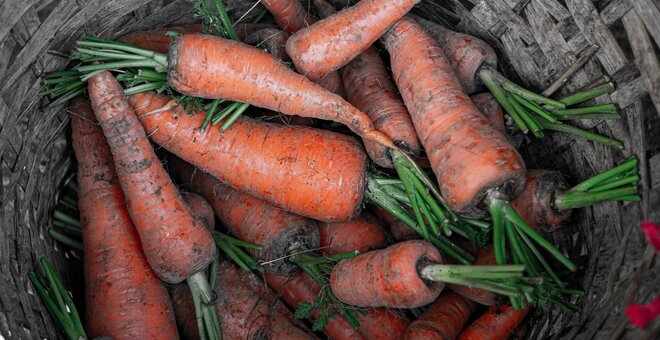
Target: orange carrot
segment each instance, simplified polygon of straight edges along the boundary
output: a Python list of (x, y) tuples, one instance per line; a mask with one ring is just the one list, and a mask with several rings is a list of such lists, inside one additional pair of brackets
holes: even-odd
[[(301, 271), (291, 276), (279, 276), (265, 272), (265, 279), (275, 292), (279, 295), (281, 299), (293, 309), (297, 309), (300, 303), (313, 301), (318, 295), (321, 289), (311, 277)], [(330, 338), (339, 340), (348, 339), (364, 339), (364, 337), (357, 331), (340, 315), (335, 315), (335, 319), (329, 317), (327, 325), (322, 329)], [(315, 320), (321, 314), (319, 310), (312, 312), (312, 316)]]
[(464, 92), (443, 52), (430, 35), (410, 17), (404, 17), (384, 35), (383, 41), (391, 56), (393, 74), (416, 128), (440, 184), (440, 189), (448, 204), (457, 212), (470, 216), (479, 216), (484, 213), (477, 207), (489, 193), (497, 193), (505, 199), (514, 197), (522, 190), (525, 180), (525, 166), (519, 154), (508, 142), (503, 134), (490, 125)]
[(460, 340), (479, 340), (483, 339), (502, 340), (507, 339), (520, 324), (529, 312), (529, 308), (517, 310), (508, 305), (502, 305), (500, 306), (493, 306), (479, 318), (463, 331), (458, 338)]
[(360, 217), (350, 222), (338, 223), (323, 223), (319, 222), (319, 230), (321, 251), (326, 254), (331, 255), (357, 250), (362, 253), (372, 249), (378, 249), (385, 245), (387, 237), (383, 228), (377, 220), (371, 213), (364, 211)]
[(385, 339), (395, 340), (402, 339), (404, 334), (411, 322), (402, 313), (386, 308), (370, 308), (366, 309), (367, 315), (358, 314), (358, 320), (360, 324), (358, 331), (367, 339)]
[(408, 12), (419, 0), (364, 0), (359, 3), (293, 34), (287, 43), (287, 50), (298, 70), (311, 79), (319, 79), (324, 75), (345, 65), (356, 56), (373, 44), (388, 28)]
[(134, 339), (148, 333), (160, 339), (178, 339), (171, 301), (164, 286), (151, 268), (141, 248), (140, 239), (126, 208), (123, 194), (116, 177), (112, 155), (102, 131), (97, 123), (89, 103), (81, 97), (77, 97), (71, 103), (72, 136), (73, 146), (78, 164), (79, 206), (81, 223), (83, 228), (85, 285), (88, 335), (94, 337), (106, 335), (118, 339)]
[[(215, 307), (220, 319), (223, 337), (230, 339), (256, 339), (260, 338), (277, 339), (317, 339), (310, 332), (291, 323), (287, 318), (276, 311), (270, 310), (267, 302), (258, 294), (247, 286), (242, 278), (244, 277), (241, 269), (237, 268), (227, 260), (222, 260), (219, 264), (216, 279), (215, 293), (217, 297), (215, 301)], [(175, 311), (183, 333), (189, 338), (194, 338), (197, 333), (197, 324), (190, 319), (190, 315), (194, 315), (194, 309), (189, 291), (185, 285), (177, 285), (171, 291), (175, 305)]]
[(215, 217), (212, 206), (210, 205), (208, 201), (201, 196), (195, 193), (191, 192), (182, 192), (181, 195), (183, 199), (186, 203), (190, 210), (191, 215), (201, 220), (206, 227), (210, 230), (215, 230)]
[(570, 217), (572, 209), (560, 211), (555, 208), (554, 199), (560, 193), (568, 189), (568, 186), (560, 172), (549, 170), (538, 170), (534, 169), (527, 172), (527, 182), (521, 194), (512, 201), (512, 204), (526, 222), (537, 231), (543, 229), (550, 231), (559, 227), (564, 221)]
[(215, 255), (215, 246), (208, 230), (190, 215), (189, 211), (155, 154), (135, 113), (124, 96), (122, 88), (109, 72), (103, 71), (89, 80), (89, 93), (94, 111), (111, 148), (120, 183), (126, 198), (128, 210), (139, 234), (143, 250), (152, 267), (161, 279), (169, 283), (178, 283), (206, 267), (212, 260)]
[(304, 27), (306, 27), (316, 22), (317, 20), (308, 14), (298, 0), (262, 0), (261, 2), (275, 18), (275, 20), (280, 28), (290, 33), (295, 32)]
[(338, 299), (347, 304), (363, 307), (371, 307), (382, 306), (396, 308), (415, 308), (423, 306), (435, 300), (443, 289), (445, 284), (438, 282), (425, 282), (418, 272), (418, 268), (426, 262), (443, 263), (443, 259), (438, 250), (426, 241), (413, 240), (396, 244), (382, 250), (374, 250), (340, 262), (334, 266), (330, 279), (331, 289)]
[[(370, 47), (341, 69), (341, 73), (345, 88), (348, 94), (348, 100), (359, 109), (369, 115), (375, 127), (386, 134), (399, 146), (413, 156), (419, 156), (420, 150), (419, 140), (409, 113), (404, 105), (396, 87), (389, 75), (380, 57), (374, 47)], [(376, 151), (372, 151), (370, 155), (381, 166), (393, 167), (390, 157), (386, 154), (387, 150), (381, 148), (380, 154), (375, 157)]]
[(360, 145), (352, 138), (327, 131), (312, 129), (303, 129), (259, 122), (246, 118), (238, 119), (230, 129), (224, 132), (212, 128), (202, 133), (194, 128), (200, 126), (203, 115), (188, 115), (181, 106), (159, 111), (170, 101), (169, 97), (149, 92), (131, 96), (130, 100), (152, 140), (183, 159), (240, 190), (270, 202), (291, 212), (328, 222), (347, 221), (359, 215), (365, 187), (366, 157)]
[(266, 28), (255, 32), (248, 36), (244, 41), (247, 44), (264, 50), (287, 65), (291, 68), (294, 66), (286, 53), (285, 46), (287, 40), (290, 36), (286, 32), (273, 28)]
[(128, 43), (144, 49), (155, 51), (161, 53), (167, 53), (168, 47), (174, 39), (166, 34), (169, 32), (174, 32), (182, 34), (195, 33), (202, 33), (202, 27), (197, 24), (192, 24), (190, 25), (186, 25), (180, 26), (159, 28), (151, 30), (134, 32), (125, 35), (119, 38), (118, 41)]
[(499, 131), (506, 134), (506, 129), (504, 121), (504, 117), (503, 112), (501, 107), (493, 95), (489, 93), (483, 93), (471, 96), (470, 98), (475, 105), (490, 123)]
[(402, 241), (421, 238), (422, 237), (411, 228), (400, 220), (383, 209), (379, 207), (374, 207), (374, 211), (384, 224), (388, 225), (390, 233), (395, 240)]
[(279, 209), (264, 201), (234, 189), (179, 159), (175, 158), (169, 161), (170, 169), (179, 183), (202, 195), (210, 202), (216, 214), (225, 227), (234, 235), (242, 240), (262, 246), (262, 250), (246, 249), (264, 263), (264, 270), (282, 275), (291, 273), (298, 270), (297, 266), (285, 259), (290, 255), (311, 249), (316, 249), (319, 245), (319, 232), (314, 221)]
[[(397, 148), (386, 135), (376, 130), (368, 116), (354, 107), (337, 95), (331, 93), (291, 70), (267, 53), (239, 42), (208, 35), (191, 34), (179, 37), (171, 46), (168, 58), (169, 62), (168, 83), (178, 92), (195, 97), (214, 99), (218, 98), (246, 103), (288, 114), (334, 121), (344, 124), (364, 139), (395, 149)], [(204, 70), (200, 70), (199, 60), (207, 60)], [(226, 58), (225, 55), (233, 55), (233, 58)]]
[(468, 321), (475, 308), (475, 304), (458, 295), (451, 293), (447, 293), (442, 295), (416, 320), (412, 323), (406, 332), (405, 337), (406, 340), (419, 339), (431, 339), (452, 340), (457, 338), (461, 331)]
[(414, 18), (430, 33), (440, 46), (445, 53), (449, 62), (455, 71), (457, 76), (465, 91), (470, 94), (475, 92), (482, 85), (478, 73), (481, 67), (485, 65), (492, 67), (493, 69), (497, 68), (497, 55), (491, 46), (482, 40), (470, 35), (452, 31), (434, 22), (415, 16)]

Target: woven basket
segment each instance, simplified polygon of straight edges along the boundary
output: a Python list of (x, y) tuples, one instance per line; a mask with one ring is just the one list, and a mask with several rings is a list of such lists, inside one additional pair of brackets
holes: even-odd
[[(422, 16), (483, 38), (498, 50), (501, 66), (508, 77), (536, 90), (544, 89), (555, 82), (591, 44), (600, 46), (597, 53), (558, 92), (571, 92), (606, 75), (617, 84), (617, 91), (602, 101), (613, 101), (621, 105), (622, 121), (593, 122), (583, 126), (624, 141), (625, 150), (617, 150), (553, 133), (540, 140), (527, 141), (521, 150), (530, 168), (547, 168), (561, 170), (573, 184), (606, 169), (634, 153), (640, 158), (642, 204), (605, 203), (577, 211), (565, 228), (548, 236), (578, 263), (580, 269), (571, 279), (574, 286), (586, 290), (586, 296), (575, 301), (582, 310), (571, 316), (556, 312), (537, 312), (530, 320), (529, 339), (552, 338), (652, 338), (657, 336), (660, 323), (656, 322), (646, 330), (631, 329), (621, 311), (630, 303), (647, 301), (659, 294), (659, 266), (639, 229), (639, 221), (645, 219), (660, 221), (660, 70), (657, 47), (660, 42), (660, 13), (657, 0), (424, 0), (414, 11)], [(44, 0), (5, 0), (0, 3), (0, 173), (2, 180), (0, 194), (0, 338), (16, 339), (59, 338), (60, 333), (27, 280), (27, 272), (35, 270), (38, 258), (45, 256), (54, 262), (65, 284), (79, 298), (82, 294), (82, 262), (46, 236), (59, 189), (72, 172), (74, 163), (68, 136), (69, 117), (63, 108), (44, 109), (37, 95), (40, 74), (66, 66), (66, 60), (47, 54), (48, 49), (69, 50), (75, 40), (87, 34), (115, 38), (128, 32), (195, 21), (189, 0)], [(258, 0), (224, 0), (234, 21), (246, 13)], [(263, 9), (259, 4), (246, 18), (254, 16)]]

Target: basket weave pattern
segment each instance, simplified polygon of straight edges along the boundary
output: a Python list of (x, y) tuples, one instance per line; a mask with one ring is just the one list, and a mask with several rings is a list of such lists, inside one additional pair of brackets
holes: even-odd
[[(659, 261), (654, 261), (654, 253), (646, 244), (639, 228), (639, 221), (646, 218), (660, 223), (660, 70), (657, 47), (660, 43), (660, 9), (657, 0), (424, 0), (415, 10), (417, 14), (483, 38), (497, 49), (502, 67), (507, 76), (532, 89), (546, 89), (592, 45), (599, 45), (599, 51), (560, 89), (559, 93), (572, 92), (605, 75), (617, 84), (617, 91), (601, 102), (614, 101), (622, 108), (622, 121), (593, 121), (581, 126), (624, 141), (625, 150), (617, 150), (557, 134), (550, 134), (523, 147), (522, 152), (530, 168), (542, 167), (561, 170), (572, 184), (611, 167), (633, 153), (640, 158), (642, 204), (604, 203), (578, 211), (563, 230), (548, 236), (580, 264), (579, 272), (572, 277), (574, 284), (588, 293), (578, 301), (583, 310), (569, 317), (556, 311), (534, 314), (529, 338), (601, 338), (623, 334), (631, 338), (652, 337), (658, 333), (659, 323), (651, 330), (631, 330), (622, 316), (622, 308), (633, 302), (647, 301), (660, 293)], [(64, 108), (45, 109), (38, 97), (40, 74), (67, 66), (65, 60), (47, 53), (48, 49), (69, 50), (76, 40), (86, 35), (114, 38), (131, 31), (192, 22), (194, 10), (189, 0), (5, 0), (0, 3), (0, 222), (0, 335), (8, 339), (58, 338), (60, 334), (27, 280), (27, 273), (35, 269), (38, 258), (45, 256), (54, 262), (66, 286), (80, 290), (82, 265), (47, 236), (58, 190), (75, 165), (68, 139), (69, 119)], [(232, 18), (237, 19), (254, 6), (257, 0), (224, 0)], [(258, 14), (264, 8), (259, 5), (247, 18)]]

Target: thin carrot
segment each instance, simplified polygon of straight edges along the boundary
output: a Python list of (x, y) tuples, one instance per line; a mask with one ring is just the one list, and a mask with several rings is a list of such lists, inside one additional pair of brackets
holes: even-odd
[(480, 93), (482, 94), (472, 95), (470, 98), (475, 105), (490, 123), (499, 131), (506, 134), (506, 129), (503, 112), (501, 107), (493, 95), (489, 93)]
[(139, 337), (147, 333), (163, 339), (174, 339), (178, 338), (171, 301), (165, 288), (150, 266), (141, 248), (140, 239), (127, 210), (123, 194), (115, 173), (113, 157), (103, 132), (97, 123), (89, 103), (80, 96), (73, 100), (69, 109), (72, 113), (72, 141), (78, 164), (79, 206), (84, 238), (84, 258), (87, 328), (89, 335), (93, 337), (105, 335), (118, 339)]
[(179, 159), (175, 158), (169, 161), (170, 169), (179, 183), (202, 195), (210, 202), (218, 218), (230, 232), (241, 240), (262, 246), (261, 250), (248, 249), (248, 252), (255, 256), (260, 260), (267, 271), (282, 275), (289, 274), (298, 269), (296, 265), (287, 260), (290, 255), (318, 248), (319, 244), (319, 232), (314, 221), (282, 210), (264, 201), (234, 189), (211, 176)]
[[(229, 339), (255, 339), (259, 338), (280, 339), (317, 339), (314, 335), (305, 329), (293, 324), (284, 316), (274, 310), (270, 310), (268, 303), (258, 294), (243, 282), (243, 271), (226, 260), (221, 260), (218, 266), (215, 291), (216, 297), (214, 303), (216, 312), (220, 317), (220, 321), (223, 336)], [(182, 327), (184, 335), (192, 339), (197, 334), (196, 323), (191, 321), (189, 315), (194, 315), (194, 306), (190, 303), (191, 299), (190, 292), (185, 285), (177, 285), (171, 291), (175, 305), (177, 319)]]
[(324, 75), (345, 65), (356, 56), (370, 46), (393, 24), (407, 13), (420, 0), (363, 0), (355, 5), (295, 33), (291, 37), (287, 43), (287, 50), (298, 70), (311, 79), (319, 79)]
[[(113, 157), (119, 181), (125, 196), (127, 208), (139, 235), (143, 250), (153, 270), (162, 280), (173, 284), (187, 280), (195, 296), (208, 304), (212, 298), (203, 269), (215, 258), (216, 248), (210, 233), (200, 221), (194, 218), (158, 159), (134, 111), (124, 95), (122, 87), (108, 71), (103, 71), (90, 79), (88, 90), (95, 115), (108, 141)], [(216, 318), (210, 314), (203, 318), (210, 330), (209, 337), (213, 339), (220, 337)]]
[(363, 211), (360, 217), (349, 222), (339, 223), (325, 223), (319, 222), (320, 246), (323, 253), (330, 255), (356, 250), (362, 253), (372, 249), (380, 248), (386, 244), (387, 240), (387, 235), (375, 216), (367, 211)]
[(452, 340), (457, 338), (463, 328), (467, 323), (471, 315), (475, 308), (475, 304), (460, 296), (450, 292), (442, 295), (416, 320), (410, 326), (406, 332), (405, 337), (406, 340), (419, 339), (431, 339)]
[(186, 203), (190, 210), (191, 215), (195, 217), (200, 219), (206, 227), (210, 230), (215, 230), (215, 215), (212, 207), (207, 200), (198, 194), (191, 192), (182, 192), (181, 195), (183, 199)]
[(479, 318), (476, 320), (459, 335), (458, 340), (479, 340), (484, 339), (501, 340), (508, 339), (509, 337), (520, 324), (528, 313), (530, 308), (517, 310), (508, 305), (503, 305), (499, 306), (493, 306)]
[(478, 206), (489, 191), (498, 190), (506, 197), (514, 197), (523, 189), (525, 178), (525, 166), (518, 152), (509, 144), (504, 135), (491, 126), (464, 92), (443, 52), (428, 33), (411, 18), (405, 17), (392, 27), (384, 36), (384, 43), (391, 55), (392, 70), (405, 103), (409, 109), (416, 128), (440, 184), (440, 189), (448, 204), (456, 211), (471, 216), (480, 215)]
[(131, 44), (141, 48), (163, 53), (167, 53), (168, 47), (174, 39), (166, 33), (170, 32), (175, 32), (181, 34), (198, 33), (202, 33), (202, 26), (197, 24), (193, 24), (189, 25), (159, 28), (151, 30), (132, 32), (121, 37), (117, 40), (119, 41)]

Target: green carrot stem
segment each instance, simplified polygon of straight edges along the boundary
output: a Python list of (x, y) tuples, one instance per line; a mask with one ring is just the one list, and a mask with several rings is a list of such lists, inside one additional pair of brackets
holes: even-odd
[(168, 86), (166, 82), (150, 82), (152, 83), (148, 83), (142, 84), (128, 88), (124, 89), (124, 94), (127, 96), (133, 95), (139, 93), (156, 90), (157, 91), (163, 90), (164, 89)]
[(79, 80), (78, 80), (70, 82), (64, 83), (63, 83), (48, 90), (39, 92), (39, 94), (38, 95), (42, 97), (45, 96), (53, 94), (56, 95), (68, 92), (68, 91), (73, 90), (83, 85), (85, 83)]
[(618, 117), (619, 110), (618, 105), (611, 103), (606, 104), (591, 106), (566, 109), (556, 111), (555, 114), (559, 116), (568, 116), (580, 114), (595, 113), (605, 113), (616, 114)]
[(426, 240), (437, 246), (436, 247), (440, 250), (447, 255), (451, 257), (459, 263), (465, 265), (469, 265), (473, 263), (475, 259), (473, 255), (467, 252), (460, 247), (449, 239), (443, 235), (438, 235), (435, 237)]
[(336, 254), (329, 256), (332, 260), (336, 262), (347, 259), (352, 258), (358, 255), (359, 255), (359, 251), (355, 250), (353, 251), (349, 251)]
[(417, 221), (417, 225), (418, 225), (424, 239), (428, 239), (429, 236), (423, 216), (416, 199), (414, 185), (410, 176), (412, 175), (409, 170), (400, 164), (395, 161), (395, 167), (401, 178), (403, 184), (409, 197), (411, 204), (412, 209)]
[(491, 224), (486, 221), (482, 220), (475, 219), (463, 217), (461, 220), (470, 225), (486, 230), (490, 230), (491, 226)]
[(584, 181), (570, 189), (566, 192), (571, 192), (586, 191), (611, 178), (620, 174), (637, 168), (638, 161), (636, 157), (632, 156), (623, 163), (613, 168), (603, 172), (596, 176)]
[(375, 177), (374, 175), (374, 180), (378, 182), (380, 185), (387, 186), (402, 187), (403, 185), (400, 179), (389, 178), (383, 177)]
[(65, 213), (55, 209), (54, 214), (54, 219), (58, 220), (70, 225), (78, 228), (81, 229), (82, 227), (78, 219), (75, 218)]
[(258, 250), (262, 250), (262, 246), (254, 244), (235, 238), (228, 235), (224, 234), (214, 231), (214, 235), (218, 235), (228, 242), (235, 245), (240, 247)]
[(596, 134), (576, 127), (571, 125), (565, 124), (558, 122), (552, 123), (544, 121), (539, 122), (543, 128), (555, 131), (562, 132), (570, 134), (589, 140), (621, 149), (623, 148), (623, 144), (619, 141), (611, 138)]
[[(423, 214), (426, 218), (433, 234), (436, 235), (440, 234), (440, 230), (436, 221), (436, 217), (432, 214), (430, 209), (422, 198), (419, 192), (415, 191), (416, 200)], [(444, 229), (445, 235), (450, 236), (452, 231), (445, 227)]]
[(559, 120), (563, 121), (572, 120), (580, 120), (584, 119), (593, 120), (616, 120), (621, 119), (620, 114), (616, 113), (582, 113), (566, 115), (561, 115), (555, 112)]
[(225, 131), (249, 108), (250, 104), (246, 103), (238, 103), (238, 105), (236, 109), (220, 127), (221, 131)]
[(67, 233), (65, 234), (76, 236), (77, 238), (81, 238), (82, 236), (82, 230), (81, 228), (76, 226), (72, 226), (64, 222), (57, 220), (53, 220), (53, 226), (57, 228), (62, 232)]
[(126, 52), (136, 55), (138, 55), (152, 59), (156, 62), (166, 67), (167, 67), (167, 55), (165, 54), (140, 48), (127, 43), (108, 40), (92, 37), (86, 37), (86, 38), (77, 42), (77, 46), (85, 48), (86, 47), (97, 48), (92, 51), (97, 52), (101, 50), (114, 50)]
[(620, 188), (597, 192), (568, 192), (557, 195), (554, 202), (557, 209), (561, 211), (588, 206), (597, 203), (621, 196), (635, 195), (638, 189), (634, 186), (630, 186), (628, 187)]
[(531, 263), (527, 261), (527, 260), (522, 249), (522, 246), (513, 229), (513, 226), (511, 222), (505, 219), (504, 224), (504, 233), (508, 240), (511, 247), (511, 253), (515, 263), (523, 264), (527, 268), (531, 275), (536, 275), (531, 272)]
[(383, 185), (383, 190), (390, 196), (396, 200), (400, 202), (409, 206), (411, 205), (408, 195), (405, 190), (397, 186), (393, 185)]
[(111, 59), (132, 60), (147, 60), (151, 58), (145, 56), (128, 54), (123, 52), (116, 52), (90, 49), (82, 47), (78, 47), (76, 52), (86, 55), (86, 54), (94, 56), (98, 56), (107, 58)]
[(497, 71), (489, 67), (482, 67), (479, 71), (480, 78), (484, 78), (483, 73), (489, 74), (492, 80), (493, 79), (498, 82), (503, 89), (511, 93), (516, 94), (528, 100), (538, 103), (544, 104), (563, 109), (566, 105), (564, 103), (539, 95), (516, 84), (506, 78)]
[(81, 87), (77, 89), (68, 92), (60, 97), (59, 97), (54, 101), (48, 104), (48, 107), (52, 108), (64, 103), (68, 102), (71, 99), (83, 93), (86, 89), (86, 87), (82, 87), (82, 84)]
[(623, 201), (628, 201), (632, 202), (637, 201), (641, 201), (641, 197), (638, 195), (623, 195), (625, 196), (620, 196), (612, 199), (610, 200)]
[(221, 121), (235, 110), (237, 109), (240, 104), (240, 103), (236, 102), (232, 102), (227, 106), (216, 114), (213, 118), (212, 121), (212, 125), (214, 126), (220, 123)]
[(553, 122), (557, 120), (553, 115), (536, 104), (521, 97), (514, 93), (510, 94), (514, 100), (524, 107), (531, 110), (540, 116), (548, 121)]
[(514, 108), (506, 93), (494, 80), (491, 72), (486, 72), (482, 71), (480, 74), (482, 81), (499, 103), (514, 121), (520, 130), (525, 134), (529, 131), (529, 129), (522, 118), (518, 114)]
[(206, 111), (205, 118), (200, 127), (200, 131), (205, 131), (219, 105), (221, 101), (216, 99), (211, 102), (210, 106)]
[(87, 65), (81, 66), (77, 69), (86, 75), (81, 76), (81, 81), (86, 81), (90, 79), (94, 74), (90, 72), (99, 71), (110, 70), (114, 69), (135, 68), (148, 67), (153, 68), (157, 70), (166, 70), (163, 66), (152, 60), (134, 60), (130, 61), (120, 61), (104, 63)]
[[(439, 222), (443, 224), (448, 222), (447, 216), (443, 210), (433, 198), (427, 193), (424, 185), (419, 178), (411, 174), (411, 178), (414, 186), (418, 194), (422, 197), (433, 213), (437, 217)], [(448, 209), (447, 207), (444, 208)]]
[(534, 118), (534, 117), (527, 112), (516, 100), (511, 99), (510, 101), (514, 109), (518, 115), (522, 118), (525, 123), (533, 133), (535, 137), (539, 138), (544, 137), (538, 122)]
[(568, 106), (574, 105), (583, 102), (600, 96), (605, 94), (612, 93), (615, 89), (614, 83), (609, 82), (608, 83), (601, 85), (595, 87), (587, 90), (578, 92), (559, 99), (559, 101)]
[(50, 85), (62, 83), (69, 83), (73, 81), (75, 81), (79, 79), (79, 74), (74, 75), (76, 76), (71, 76), (58, 78), (50, 79), (45, 79), (41, 82), (46, 85)]
[(504, 216), (509, 220), (517, 227), (517, 229), (522, 231), (533, 240), (549, 252), (568, 269), (572, 271), (576, 270), (575, 264), (571, 261), (551, 244), (529, 226), (527, 224), (518, 214), (515, 210), (509, 203), (504, 203)]
[(230, 39), (235, 40), (239, 40), (233, 28), (230, 20), (221, 0), (216, 0), (215, 2), (218, 13), (222, 23)]
[(493, 249), (495, 258), (498, 265), (503, 265), (506, 263), (504, 231), (504, 207), (506, 203), (499, 199), (492, 199), (489, 205), (489, 212), (491, 216), (493, 224)]
[(64, 315), (68, 322), (72, 324), (73, 322), (70, 317), (70, 316), (66, 311), (66, 307), (62, 293), (58, 288), (56, 281), (58, 280), (54, 270), (50, 265), (50, 264), (44, 257), (40, 261), (44, 269), (46, 275), (46, 279), (50, 287), (49, 292), (54, 296), (54, 300), (59, 310), (64, 312)]
[(365, 191), (365, 200), (382, 208), (403, 222), (417, 232), (418, 229), (417, 224), (413, 218), (401, 207), (399, 203), (386, 193), (378, 183), (378, 182), (373, 179), (373, 175), (369, 174), (367, 176), (367, 188)]
[(75, 240), (56, 230), (52, 228), (48, 230), (48, 232), (49, 236), (55, 240), (72, 248), (77, 250), (82, 251), (84, 250), (83, 245), (80, 241)]
[(213, 261), (209, 266), (209, 286), (213, 292), (215, 290), (217, 283), (217, 274), (219, 266), (219, 260), (217, 256), (216, 257)]
[(201, 298), (199, 294), (197, 294), (196, 289), (189, 281), (188, 283), (189, 287), (192, 297), (195, 313), (195, 317), (199, 334), (200, 340), (207, 340), (205, 324), (203, 317)]
[(460, 276), (447, 272), (443, 265), (429, 265), (421, 269), (420, 276), (423, 278), (430, 281), (438, 282), (442, 282), (450, 284), (456, 284), (474, 288), (482, 289), (502, 295), (509, 296), (517, 296), (520, 292), (500, 286), (493, 282), (483, 281), (475, 279), (464, 278)]
[(62, 199), (59, 203), (65, 207), (74, 210), (78, 211), (78, 206), (70, 203), (70, 202), (63, 200)]
[(85, 334), (78, 334), (69, 319), (65, 315), (63, 311), (59, 309), (57, 305), (53, 300), (43, 282), (38, 278), (34, 272), (30, 272), (27, 276), (37, 291), (38, 294), (44, 302), (48, 310), (58, 323), (64, 330), (70, 340), (77, 340), (81, 338), (86, 338)]
[(73, 76), (77, 77), (79, 76), (79, 72), (75, 70), (58, 70), (60, 71), (56, 71), (50, 72), (44, 75), (43, 78), (48, 79), (58, 78), (65, 77)]
[(605, 191), (619, 187), (629, 184), (635, 184), (639, 182), (640, 180), (640, 176), (636, 175), (633, 176), (624, 178), (604, 184), (598, 186), (591, 189), (589, 192), (596, 193)]
[(516, 231), (520, 237), (523, 242), (527, 245), (527, 249), (534, 255), (546, 272), (560, 287), (564, 287), (564, 284), (559, 278), (554, 271), (531, 241), (520, 229), (516, 229)]
[(42, 264), (47, 271), (47, 277), (52, 275), (55, 286), (53, 290), (57, 290), (62, 297), (66, 308), (64, 311), (68, 311), (67, 312), (75, 330), (80, 334), (85, 334), (80, 317), (74, 304), (68, 292), (64, 287), (62, 283), (57, 276), (51, 263), (44, 258), (41, 259)]

